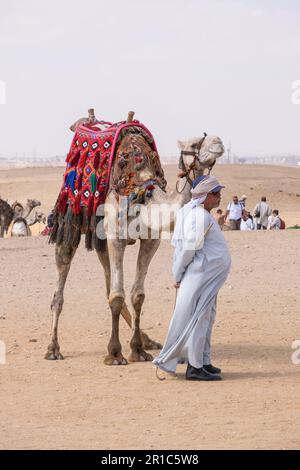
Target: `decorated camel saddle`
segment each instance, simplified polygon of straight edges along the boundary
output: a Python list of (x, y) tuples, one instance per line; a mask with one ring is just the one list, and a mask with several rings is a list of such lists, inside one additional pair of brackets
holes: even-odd
[[(117, 196), (127, 197), (129, 202), (145, 202), (146, 198), (151, 196), (151, 192), (157, 184), (164, 190), (166, 186), (166, 182), (154, 139), (150, 131), (143, 124), (136, 120), (115, 122), (98, 121), (94, 122), (86, 121), (73, 125), (74, 135), (66, 160), (66, 167), (62, 187), (55, 206), (55, 222), (50, 241), (55, 243), (62, 242), (69, 245), (67, 224), (82, 225), (85, 233), (95, 230), (96, 216), (98, 207), (105, 202), (108, 192), (114, 190)], [(88, 242), (87, 248), (92, 248), (91, 244)], [(59, 229), (61, 233), (57, 239)]]

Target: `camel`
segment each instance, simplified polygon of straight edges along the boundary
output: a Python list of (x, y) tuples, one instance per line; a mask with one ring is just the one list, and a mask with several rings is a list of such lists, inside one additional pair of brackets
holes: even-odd
[(36, 211), (26, 218), (18, 216), (13, 221), (9, 230), (9, 235), (12, 237), (18, 237), (31, 236), (32, 234), (30, 227), (37, 223), (41, 223), (46, 224), (46, 215), (41, 212)]
[(12, 208), (7, 201), (4, 201), (4, 200), (0, 198), (0, 238), (3, 238), (5, 233), (7, 233), (9, 227), (12, 221), (14, 216), (14, 212)]
[(4, 238), (4, 233), (7, 233), (11, 224), (13, 220), (20, 217), (26, 220), (34, 208), (41, 205), (40, 201), (33, 199), (28, 199), (24, 208), (20, 203), (16, 201), (10, 206), (8, 202), (0, 199), (0, 237)]
[[(102, 241), (96, 251), (105, 273), (106, 292), (112, 316), (112, 331), (108, 346), (108, 353), (103, 361), (107, 365), (126, 365), (130, 362), (152, 361), (153, 357), (146, 350), (161, 349), (161, 345), (147, 336), (140, 328), (140, 316), (145, 297), (144, 285), (149, 265), (159, 246), (161, 234), (166, 227), (161, 223), (157, 231), (158, 235), (154, 238), (141, 238), (138, 232), (134, 238), (130, 233), (125, 239), (119, 237), (119, 232), (110, 233), (110, 218), (113, 211), (120, 217), (118, 197), (114, 188), (110, 186), (105, 203), (104, 226), (107, 239)], [(148, 213), (154, 205), (175, 207), (180, 208), (191, 199), (190, 191), (193, 179), (203, 174), (206, 169), (210, 170), (216, 161), (224, 152), (224, 147), (220, 138), (215, 136), (208, 136), (205, 133), (205, 137), (192, 139), (185, 142), (177, 141), (181, 152), (179, 164), (180, 171), (176, 187), (172, 192), (166, 192), (157, 185), (152, 192), (152, 197), (141, 205)], [(53, 319), (52, 324), (51, 339), (45, 359), (50, 360), (63, 360), (58, 339), (58, 324), (64, 301), (64, 288), (76, 248), (68, 247), (63, 244), (55, 246), (55, 253), (57, 272), (57, 284), (51, 304)], [(134, 243), (139, 239), (140, 243), (135, 278), (131, 292), (131, 301), (133, 308), (133, 319), (125, 301), (123, 266), (124, 254), (127, 245)], [(133, 331), (132, 338), (130, 344), (131, 351), (128, 360), (123, 356), (119, 335), (119, 320), (121, 314)], [(118, 159), (118, 155), (122, 153), (122, 148), (134, 143), (133, 148), (144, 140), (144, 148), (151, 150), (143, 137), (128, 133), (122, 139), (116, 151), (115, 163)], [(146, 230), (150, 231), (152, 222), (147, 222), (145, 215), (139, 221), (139, 225), (145, 225)], [(149, 169), (144, 167), (143, 172), (145, 179), (156, 179)], [(110, 180), (113, 181), (118, 168), (113, 163)], [(170, 221), (171, 231), (174, 225), (175, 213), (171, 211)], [(128, 216), (128, 226), (137, 219), (138, 215)], [(82, 118), (70, 127), (74, 131), (79, 123), (85, 122), (86, 118)], [(127, 122), (132, 121), (134, 112), (128, 114)], [(93, 117), (89, 119), (94, 123), (97, 120)]]

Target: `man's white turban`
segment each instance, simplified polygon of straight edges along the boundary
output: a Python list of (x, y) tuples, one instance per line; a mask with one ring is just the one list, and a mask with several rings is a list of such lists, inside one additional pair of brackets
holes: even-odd
[(213, 192), (217, 192), (221, 190), (225, 186), (220, 185), (219, 181), (213, 176), (212, 176), (206, 175), (208, 176), (200, 177), (194, 181), (193, 188), (191, 191), (192, 197), (193, 199), (197, 199), (201, 198), (201, 199), (203, 203), (206, 198), (208, 193)]

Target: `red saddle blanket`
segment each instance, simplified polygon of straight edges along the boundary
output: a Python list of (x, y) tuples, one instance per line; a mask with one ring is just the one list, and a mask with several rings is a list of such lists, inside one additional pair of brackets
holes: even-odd
[(63, 180), (63, 184), (56, 205), (56, 209), (60, 214), (64, 215), (69, 205), (74, 215), (79, 214), (82, 206), (86, 207), (88, 216), (95, 214), (99, 205), (104, 203), (109, 187), (110, 176), (117, 146), (123, 131), (128, 128), (139, 129), (142, 134), (147, 136), (147, 140), (159, 160), (155, 143), (152, 135), (148, 129), (142, 124), (135, 120), (130, 123), (122, 122), (113, 124), (106, 122), (101, 122), (107, 127), (101, 130), (95, 126), (79, 125), (76, 131), (68, 154), (66, 160), (67, 164)]

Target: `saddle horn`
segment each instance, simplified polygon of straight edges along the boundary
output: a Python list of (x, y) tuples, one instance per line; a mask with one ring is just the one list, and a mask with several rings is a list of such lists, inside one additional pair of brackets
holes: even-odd
[(76, 121), (75, 123), (70, 126), (70, 130), (73, 132), (75, 132), (77, 128), (80, 124), (88, 123), (91, 124), (96, 123), (98, 122), (95, 116), (95, 113), (94, 108), (90, 108), (88, 111), (88, 117), (81, 118)]
[(129, 123), (133, 121), (134, 116), (135, 112), (134, 111), (130, 111), (128, 112), (128, 116), (126, 122), (127, 123)]

